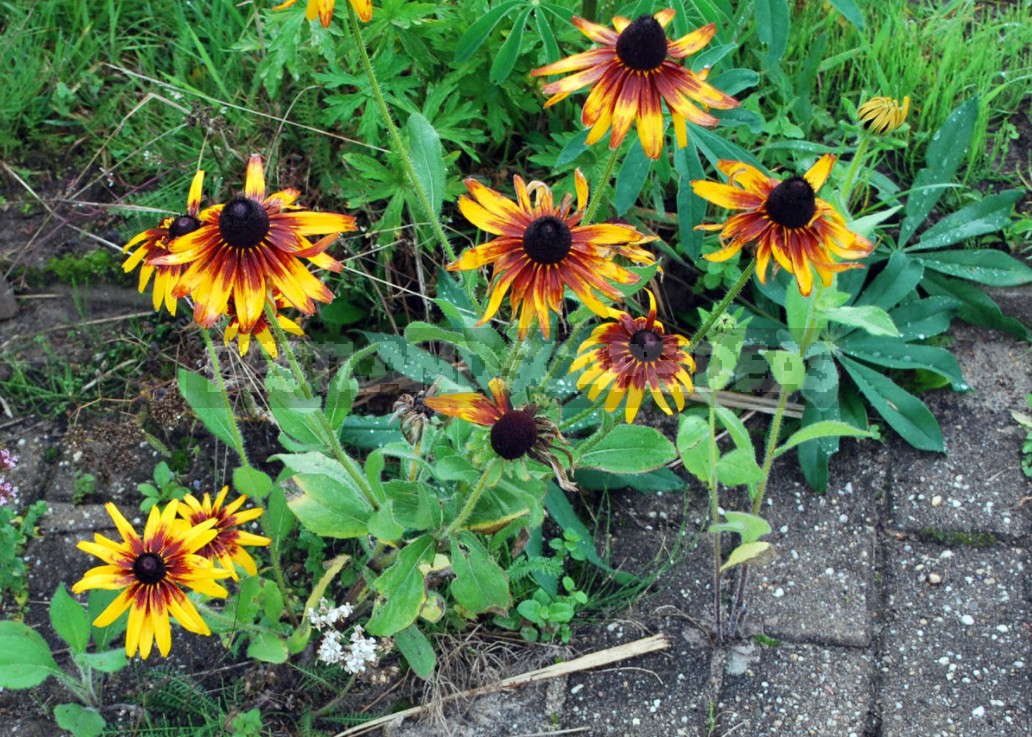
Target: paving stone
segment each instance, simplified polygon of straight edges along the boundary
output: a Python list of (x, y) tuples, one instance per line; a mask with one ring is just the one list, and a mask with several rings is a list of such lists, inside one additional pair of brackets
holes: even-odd
[(89, 539), (92, 535), (84, 534), (96, 531), (115, 529), (113, 521), (102, 504), (76, 505), (64, 502), (50, 503), (50, 512), (41, 522), (41, 529), (46, 534), (79, 533), (80, 539)]
[(772, 648), (751, 645), (749, 652), (740, 647), (732, 650), (728, 662), (730, 673), (725, 677), (718, 705), (721, 734), (741, 734), (753, 737), (855, 737), (866, 734), (873, 700), (873, 664), (869, 655), (859, 650), (804, 646), (783, 646)]
[(882, 650), (882, 681), (881, 708), (883, 737), (1027, 737), (1032, 731), (1032, 644), (1028, 636), (1028, 552), (1013, 548), (944, 548), (934, 544), (886, 542), (887, 594), (885, 603), (888, 616)]
[(764, 539), (772, 543), (778, 555), (769, 565), (751, 568), (749, 593), (750, 619), (761, 624), (766, 635), (798, 642), (817, 642), (828, 645), (866, 646), (871, 642), (870, 601), (873, 578), (877, 497), (882, 493), (886, 478), (883, 455), (876, 446), (851, 444), (835, 457), (836, 464), (826, 494), (817, 494), (808, 487), (789, 457), (773, 473), (763, 515), (774, 530)]
[(18, 487), (18, 506), (21, 508), (43, 498), (52, 468), (50, 457), (57, 442), (52, 424), (47, 421), (30, 418), (24, 422), (12, 424), (0, 432), (0, 447), (8, 450), (18, 457), (17, 465), (14, 469), (3, 474), (14, 486)]
[(563, 687), (561, 679), (553, 684), (537, 684), (513, 691), (506, 691), (485, 695), (459, 707), (446, 708), (444, 721), (434, 721), (431, 717), (420, 720), (410, 719), (406, 721), (387, 725), (383, 731), (383, 737), (424, 737), (429, 734), (445, 734), (454, 737), (506, 737), (519, 735), (544, 734), (554, 730), (554, 722), (558, 715), (550, 712), (549, 685)]
[[(711, 650), (688, 645), (679, 635), (671, 634), (672, 647), (666, 651), (647, 655), (594, 671), (570, 676), (560, 729), (588, 728), (589, 735), (614, 735), (632, 737), (701, 737), (706, 734), (705, 726), (711, 700), (709, 693)], [(628, 640), (639, 636), (636, 631)]]
[(891, 524), (905, 531), (946, 531), (987, 532), (1014, 541), (1032, 530), (1032, 506), (1019, 507), (1020, 500), (1029, 494), (1029, 483), (1020, 468), (1021, 446), (1026, 433), (1013, 421), (1010, 411), (1026, 408), (1025, 396), (1032, 391), (1032, 365), (1026, 344), (990, 331), (961, 326), (954, 329), (954, 352), (973, 391), (963, 395), (943, 390), (923, 397), (943, 429), (947, 455), (924, 452), (899, 443), (890, 498)]

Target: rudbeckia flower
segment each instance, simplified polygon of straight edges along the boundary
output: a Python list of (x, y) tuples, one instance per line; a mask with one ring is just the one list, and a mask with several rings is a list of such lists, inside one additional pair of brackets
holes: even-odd
[[(510, 302), (515, 313), (522, 306), (518, 328), (519, 340), (525, 339), (536, 316), (546, 339), (550, 334), (549, 310), (559, 312), (565, 286), (596, 314), (607, 315), (607, 309), (595, 292), (615, 301), (623, 296), (608, 280), (622, 284), (637, 284), (639, 276), (610, 260), (615, 253), (641, 264), (654, 263), (654, 257), (638, 245), (657, 239), (642, 234), (629, 225), (603, 224), (579, 225), (588, 197), (588, 184), (578, 169), (575, 175), (577, 211), (571, 214), (572, 197), (568, 195), (556, 206), (549, 186), (536, 181), (526, 185), (521, 177), (514, 176), (517, 203), (471, 178), (464, 180), (470, 195), (459, 198), (459, 209), (468, 220), (479, 228), (500, 237), (467, 251), (456, 261), (447, 265), (448, 270), (468, 270), (494, 263), (490, 299), (480, 325), (492, 318), (511, 289)], [(531, 192), (536, 196), (532, 205)]]
[(633, 21), (617, 15), (613, 20), (615, 31), (577, 17), (572, 21), (583, 34), (603, 47), (574, 55), (532, 71), (532, 77), (577, 72), (564, 79), (544, 85), (543, 93), (552, 95), (544, 107), (550, 107), (586, 85), (593, 85), (582, 111), (582, 124), (591, 129), (587, 139), (589, 145), (600, 140), (611, 127), (610, 149), (619, 147), (635, 120), (642, 146), (647, 156), (656, 160), (660, 155), (663, 142), (663, 120), (661, 100), (665, 101), (673, 119), (678, 146), (687, 146), (686, 120), (704, 126), (717, 126), (718, 120), (699, 107), (730, 109), (739, 105), (738, 101), (704, 81), (706, 73), (696, 74), (678, 62), (704, 47), (716, 33), (716, 24), (704, 26), (673, 42), (668, 41), (665, 29), (675, 15), (674, 9), (664, 9), (653, 16), (643, 15)]
[(881, 96), (873, 98), (862, 104), (858, 110), (858, 119), (863, 127), (875, 133), (886, 134), (896, 130), (904, 123), (909, 110), (910, 100), (909, 96), (904, 97), (902, 103), (890, 97)]
[(207, 492), (200, 501), (190, 494), (185, 496), (178, 508), (179, 515), (189, 526), (196, 527), (210, 520), (214, 520), (215, 537), (198, 550), (196, 554), (221, 566), (236, 581), (238, 577), (234, 564), (239, 564), (251, 577), (257, 574), (257, 564), (243, 546), (267, 546), (272, 542), (269, 538), (238, 529), (240, 525), (258, 518), (264, 513), (260, 507), (239, 511), (248, 498), (242, 494), (230, 504), (223, 507), (229, 488), (224, 486), (213, 502)]
[[(286, 189), (267, 196), (261, 157), (252, 154), (247, 167), (245, 192), (226, 203), (208, 208), (200, 213), (201, 227), (171, 242), (168, 254), (149, 260), (152, 265), (184, 264), (186, 268), (174, 291), (176, 297), (190, 294), (195, 303), (195, 320), (204, 327), (211, 327), (220, 316), (227, 314), (227, 303), (233, 297), (235, 314), (242, 332), (251, 332), (262, 315), (269, 289), (275, 289), (291, 305), (306, 314), (314, 313), (313, 300), (330, 303), (334, 295), (299, 259), (304, 258), (316, 266), (339, 272), (343, 265), (325, 252), (338, 234), (356, 229), (354, 218), (347, 215), (306, 211), (294, 205), (301, 193), (295, 189)], [(314, 244), (306, 237), (314, 234), (333, 234)]]
[[(335, 0), (307, 0), (306, 19), (313, 20), (318, 16), (323, 27), (329, 27), (335, 6)], [(361, 21), (366, 22), (371, 19), (373, 10), (371, 0), (348, 0)], [(288, 0), (272, 9), (275, 11), (287, 8), (295, 4), (298, 0)]]
[[(261, 346), (271, 358), (275, 358), (279, 355), (275, 339), (267, 314), (263, 312), (249, 331), (242, 330), (233, 305), (231, 302), (228, 306), (228, 313), (230, 320), (224, 331), (224, 344), (228, 346), (231, 341), (237, 339), (239, 354), (244, 357), (249, 351), (251, 337), (256, 338)], [(305, 335), (303, 329), (295, 322), (280, 313), (280, 309), (286, 307), (286, 301), (278, 295), (271, 303), (275, 304), (276, 320), (284, 332), (299, 336)]]
[(93, 542), (80, 541), (76, 547), (101, 559), (106, 564), (90, 569), (72, 588), (73, 593), (81, 593), (90, 589), (121, 590), (120, 594), (92, 623), (97, 627), (107, 627), (128, 609), (129, 613), (126, 635), (126, 654), (131, 657), (139, 650), (141, 658), (147, 659), (156, 640), (161, 656), (167, 656), (171, 647), (170, 614), (188, 631), (210, 636), (210, 630), (191, 601), (184, 595), (183, 586), (211, 597), (226, 597), (228, 592), (215, 581), (231, 574), (214, 567), (197, 552), (217, 536), (214, 519), (192, 527), (176, 524), (177, 502), (172, 500), (160, 514), (155, 506), (150, 510), (142, 539), (112, 502), (106, 508), (123, 539), (119, 543), (96, 532)]
[(492, 399), (478, 393), (461, 393), (423, 398), (423, 404), (437, 412), (490, 428), (490, 444), (495, 453), (505, 461), (516, 461), (528, 457), (551, 466), (561, 487), (568, 490), (577, 490), (567, 477), (566, 472), (556, 456), (556, 451), (564, 452), (572, 466), (572, 454), (557, 444), (564, 441), (558, 429), (548, 418), (539, 415), (535, 405), (527, 405), (519, 409), (513, 409), (506, 385), (502, 379), (496, 378), (489, 382)]
[(773, 255), (776, 268), (780, 266), (794, 275), (801, 295), (809, 295), (813, 287), (812, 264), (825, 286), (830, 286), (836, 272), (863, 267), (859, 264), (834, 262), (832, 256), (847, 259), (861, 259), (871, 252), (873, 244), (865, 238), (848, 230), (842, 217), (827, 203), (816, 196), (828, 177), (836, 160), (835, 155), (824, 155), (802, 176), (792, 176), (781, 181), (767, 176), (748, 164), (726, 160), (719, 161), (717, 167), (730, 178), (728, 184), (706, 181), (692, 181), (692, 188), (697, 195), (721, 207), (744, 211), (728, 218), (724, 223), (699, 225), (698, 229), (720, 231), (722, 249), (704, 256), (707, 260), (718, 262), (728, 260), (748, 244), (755, 244), (757, 272), (761, 282), (766, 283), (766, 271)]
[(204, 174), (201, 170), (194, 175), (188, 196), (186, 214), (164, 218), (156, 228), (149, 229), (137, 235), (125, 245), (123, 252), (129, 251), (134, 245), (141, 244), (123, 263), (123, 269), (127, 274), (143, 262), (139, 278), (139, 290), (142, 294), (153, 273), (154, 281), (152, 298), (154, 309), (158, 310), (163, 302), (171, 315), (175, 316), (178, 303), (173, 291), (183, 270), (181, 265), (153, 265), (144, 259), (168, 254), (168, 244), (179, 237), (197, 230), (201, 224), (198, 217)]
[(603, 390), (612, 385), (606, 398), (605, 409), (614, 413), (626, 396), (625, 419), (630, 424), (638, 414), (646, 388), (650, 391), (657, 405), (667, 414), (673, 413), (662, 392), (670, 392), (679, 411), (683, 410), (685, 401), (684, 390), (691, 394), (693, 387), (690, 373), (695, 371), (695, 363), (688, 351), (689, 341), (680, 335), (667, 334), (662, 323), (656, 319), (656, 302), (652, 293), (648, 292), (650, 308), (646, 317), (632, 317), (623, 311), (611, 310), (616, 321), (599, 325), (578, 349), (579, 355), (571, 365), (570, 373), (587, 368), (577, 381), (578, 390), (591, 385), (588, 398), (593, 401)]

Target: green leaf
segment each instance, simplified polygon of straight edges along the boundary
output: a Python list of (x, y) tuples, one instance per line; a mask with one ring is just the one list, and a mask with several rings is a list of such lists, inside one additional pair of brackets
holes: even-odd
[(745, 327), (736, 327), (735, 329), (721, 333), (710, 340), (711, 353), (706, 372), (706, 385), (712, 391), (719, 391), (725, 388), (734, 376), (735, 370), (738, 365), (746, 334)]
[(399, 428), (398, 419), (393, 419), (389, 416), (361, 415), (349, 415), (344, 422), (340, 430), (340, 440), (346, 445), (357, 448), (370, 449), (375, 449), (391, 443), (404, 442), (404, 438)]
[(885, 266), (875, 279), (866, 287), (856, 300), (856, 305), (876, 305), (885, 310), (890, 310), (906, 297), (914, 293), (924, 274), (924, 268), (919, 262), (901, 251), (893, 251)]
[(825, 310), (823, 314), (831, 321), (842, 324), (863, 329), (872, 335), (898, 337), (899, 333), (890, 316), (883, 308), (872, 305), (863, 305), (861, 306), (846, 306)]
[(545, 498), (545, 505), (553, 521), (565, 532), (573, 533), (576, 540), (575, 549), (576, 559), (589, 561), (599, 568), (612, 574), (617, 584), (630, 585), (638, 581), (636, 576), (612, 569), (600, 556), (594, 546), (594, 536), (581, 520), (563, 492), (558, 486), (550, 482)]
[(918, 449), (943, 452), (944, 446), (942, 432), (935, 418), (923, 403), (881, 374), (841, 355), (839, 361), (869, 403), (903, 439)]
[(1003, 314), (998, 305), (984, 291), (965, 281), (943, 277), (936, 274), (928, 274), (922, 284), (932, 295), (952, 297), (961, 303), (958, 313), (959, 317), (972, 324), (1000, 330), (1022, 340), (1032, 340), (1032, 332), (1021, 321)]
[(52, 656), (50, 648), (39, 633), (22, 623), (11, 621), (0, 621), (0, 687), (11, 689), (25, 689), (37, 686), (49, 676), (62, 674)]
[(709, 532), (722, 531), (734, 532), (740, 536), (742, 543), (752, 543), (770, 533), (772, 528), (768, 522), (760, 516), (745, 512), (735, 511), (728, 511), (723, 514), (727, 522), (709, 526)]
[(270, 411), (281, 431), (280, 440), (289, 450), (313, 450), (326, 446), (319, 415), (322, 411), (321, 400), (317, 397), (305, 397), (291, 374), (280, 367), (271, 365), (265, 381)]
[(357, 351), (346, 359), (338, 369), (328, 388), (326, 398), (326, 415), (329, 422), (334, 431), (338, 431), (350, 412), (353, 403), (359, 389), (359, 384), (353, 376), (354, 365), (377, 350), (377, 346), (372, 344)]
[(91, 623), (91, 631), (95, 647), (99, 650), (104, 649), (122, 633), (126, 628), (128, 616), (128, 612), (124, 613), (111, 624), (102, 628), (94, 627), (92, 623), (117, 597), (120, 592), (100, 589), (94, 589), (89, 592), (87, 600), (87, 617)]
[(267, 474), (255, 468), (246, 466), (236, 468), (233, 473), (233, 487), (237, 492), (255, 500), (262, 500), (267, 496), (272, 487), (273, 481)]
[(301, 454), (281, 454), (271, 457), (284, 463), (291, 474), (291, 479), (304, 492), (287, 503), (289, 507), (307, 529), (319, 535), (336, 538), (351, 538), (365, 535), (368, 531), (368, 521), (373, 509), (355, 482), (340, 463), (321, 454), (312, 452)]
[(830, 0), (831, 5), (837, 10), (853, 25), (860, 30), (864, 29), (864, 21), (862, 13), (853, 0)]
[(592, 468), (613, 473), (641, 473), (658, 468), (675, 459), (677, 454), (673, 444), (657, 430), (650, 427), (634, 425), (617, 425), (585, 453), (576, 464), (578, 468)]
[(400, 542), (405, 530), (397, 521), (393, 513), (393, 503), (389, 501), (371, 515), (368, 524), (369, 533), (379, 541), (395, 544)]
[(647, 157), (641, 145), (639, 137), (635, 137), (617, 175), (615, 186), (615, 192), (613, 204), (617, 215), (622, 216), (634, 205), (651, 169), (652, 160)]
[(769, 560), (772, 549), (771, 543), (764, 541), (758, 541), (743, 544), (735, 548), (729, 555), (726, 561), (720, 568), (722, 572), (735, 566), (750, 563), (757, 563)]
[(806, 375), (806, 366), (801, 356), (793, 351), (771, 350), (761, 350), (761, 355), (767, 360), (775, 379), (784, 391), (793, 392), (800, 390)]
[(452, 365), (411, 344), (404, 337), (371, 332), (365, 334), (370, 342), (377, 344), (377, 354), (391, 368), (404, 374), (419, 383), (430, 387), (438, 377), (442, 378), (442, 389), (444, 393), (459, 391), (472, 391), (474, 386)]
[(789, 9), (787, 0), (755, 0), (754, 7), (757, 34), (761, 42), (768, 46), (767, 67), (774, 66), (782, 57), (787, 49), (790, 21)]
[(923, 233), (917, 243), (909, 247), (908, 252), (946, 247), (979, 236), (995, 232), (1006, 227), (1015, 204), (1026, 194), (1021, 190), (1008, 190), (1003, 192), (987, 196), (978, 202), (972, 203), (945, 217)]
[(558, 156), (556, 162), (556, 168), (563, 167), (577, 159), (588, 148), (586, 141), (591, 129), (586, 129), (577, 133), (570, 138), (563, 147)]
[(268, 498), (266, 513), (260, 518), (263, 532), (272, 539), (274, 545), (281, 546), (297, 525), (296, 517), (290, 512), (282, 485), (276, 485), (272, 490)]
[(114, 673), (120, 671), (128, 665), (128, 660), (124, 648), (120, 648), (96, 652), (86, 652), (78, 654), (75, 658), (77, 662), (94, 670), (105, 673)]
[(443, 203), (445, 184), (445, 167), (442, 146), (437, 132), (431, 123), (421, 114), (414, 113), (408, 118), (407, 129), (409, 137), (409, 152), (413, 170), (418, 183), (425, 193), (433, 211), (430, 216), (439, 215)]
[(776, 457), (805, 442), (825, 437), (871, 437), (872, 433), (867, 430), (861, 430), (841, 421), (833, 420), (822, 420), (803, 427), (792, 434), (775, 452)]
[(471, 58), (476, 51), (487, 39), (495, 27), (510, 10), (522, 4), (519, 0), (512, 0), (500, 4), (493, 8), (469, 26), (458, 42), (455, 48), (455, 63), (463, 63)]
[(744, 448), (736, 448), (719, 458), (716, 469), (718, 481), (726, 486), (732, 486), (745, 485), (757, 482), (763, 478), (763, 471), (756, 462), (752, 450)]
[(412, 343), (418, 343), (432, 341), (442, 342), (472, 352), (483, 361), (488, 372), (493, 375), (500, 373), (501, 367), (499, 358), (481, 337), (485, 334), (479, 330), (471, 330), (469, 337), (456, 331), (447, 329), (421, 321), (412, 321), (405, 329), (405, 338)]
[(941, 296), (934, 296), (908, 302), (892, 311), (891, 316), (900, 331), (900, 338), (907, 342), (925, 339), (945, 332), (949, 327), (953, 317), (962, 303), (953, 297)]
[(102, 715), (93, 708), (87, 708), (75, 703), (59, 704), (54, 709), (54, 717), (59, 727), (70, 732), (76, 737), (97, 737), (105, 728), (106, 722)]
[(427, 681), (433, 675), (436, 665), (436, 657), (432, 646), (427, 638), (414, 624), (394, 634), (394, 641), (399, 651), (417, 676)]
[(558, 60), (563, 56), (561, 51), (555, 38), (554, 32), (549, 24), (549, 20), (546, 14), (538, 10), (534, 15), (535, 25), (541, 38), (545, 53), (545, 60), (550, 63)]
[(905, 207), (906, 216), (901, 226), (898, 241), (899, 246), (905, 245), (924, 221), (946, 190), (944, 186), (951, 182), (968, 150), (978, 113), (979, 103), (977, 96), (960, 104), (948, 117), (939, 130), (934, 133), (926, 153), (926, 166), (918, 173)]
[(177, 374), (179, 388), (182, 396), (207, 429), (229, 447), (236, 449), (237, 445), (232, 418), (230, 416), (222, 394), (214, 383), (199, 374), (180, 368)]
[(639, 492), (649, 493), (679, 491), (685, 489), (685, 480), (669, 469), (664, 467), (644, 474), (614, 474), (586, 469), (577, 469), (574, 481), (581, 489), (589, 491), (600, 491), (617, 490), (629, 488)]
[(489, 79), (492, 85), (501, 85), (510, 75), (518, 57), (522, 43), (525, 26), (534, 6), (528, 6), (516, 19), (509, 36), (497, 51), (489, 73)]
[(505, 573), (474, 534), (467, 531), (460, 531), (453, 537), (451, 547), (451, 563), (455, 578), (449, 589), (456, 602), (471, 616), (490, 611), (503, 615), (511, 604), (508, 579)]
[(872, 213), (847, 222), (847, 227), (850, 231), (866, 238), (871, 239), (876, 227), (887, 220), (899, 210), (903, 208), (901, 204), (890, 208)]
[(1032, 268), (1004, 252), (990, 249), (976, 249), (939, 252), (932, 255), (926, 255), (916, 258), (928, 268), (944, 274), (995, 287), (1018, 286), (1032, 282)]
[(942, 348), (931, 346), (908, 344), (900, 340), (877, 339), (870, 336), (857, 335), (848, 337), (838, 345), (843, 352), (873, 364), (898, 369), (925, 369), (938, 374), (949, 380), (956, 391), (965, 391), (967, 387), (956, 359), (949, 351)]
[(692, 145), (681, 149), (677, 149), (674, 155), (675, 167), (678, 175), (677, 212), (679, 239), (679, 252), (694, 262), (701, 256), (704, 232), (695, 230), (695, 226), (703, 222), (706, 212), (707, 202), (695, 194), (691, 186), (691, 181), (706, 179), (699, 156), (698, 149)]
[(278, 664), (286, 662), (289, 656), (288, 650), (285, 640), (280, 636), (274, 633), (265, 631), (252, 632), (250, 642), (247, 649), (247, 656), (263, 662)]
[(88, 645), (90, 634), (90, 622), (85, 610), (67, 591), (63, 584), (59, 584), (51, 600), (49, 608), (50, 621), (55, 631), (69, 646), (73, 654), (84, 652)]
[(435, 541), (431, 535), (423, 535), (411, 542), (398, 552), (395, 562), (372, 583), (372, 588), (381, 596), (376, 600), (367, 628), (370, 634), (383, 637), (391, 636), (411, 625), (416, 619), (427, 596), (421, 565), (431, 563), (435, 550)]
[(706, 420), (697, 415), (684, 415), (680, 416), (678, 433), (676, 439), (676, 448), (679, 453), (685, 453), (697, 447), (710, 437), (710, 429)]

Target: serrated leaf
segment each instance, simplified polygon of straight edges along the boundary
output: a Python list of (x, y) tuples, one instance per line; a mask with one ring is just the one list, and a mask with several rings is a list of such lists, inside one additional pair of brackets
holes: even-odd
[(8, 621), (0, 621), (0, 687), (11, 689), (23, 689), (35, 687), (44, 681), (47, 677), (61, 674), (48, 646), (40, 634), (31, 628), (20, 622)]
[(366, 535), (368, 520), (373, 508), (340, 462), (315, 452), (300, 454), (282, 454), (271, 457), (286, 464), (293, 481), (304, 493), (288, 502), (288, 506), (306, 528), (319, 535), (336, 538), (351, 538)]
[(430, 535), (423, 535), (410, 543), (398, 552), (395, 562), (373, 582), (372, 587), (380, 596), (375, 603), (367, 628), (370, 634), (383, 637), (391, 636), (410, 626), (416, 619), (427, 596), (422, 572), (420, 566), (431, 561), (434, 553), (435, 541)]
[(451, 551), (451, 563), (455, 578), (450, 587), (450, 591), (456, 602), (469, 614), (474, 615), (489, 611), (495, 611), (500, 614), (507, 610), (511, 604), (508, 580), (503, 570), (492, 558), (487, 550), (474, 534), (466, 531), (460, 531), (452, 538)]

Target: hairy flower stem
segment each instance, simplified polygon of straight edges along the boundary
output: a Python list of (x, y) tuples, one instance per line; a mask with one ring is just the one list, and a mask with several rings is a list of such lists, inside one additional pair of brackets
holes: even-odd
[(210, 332), (207, 328), (202, 328), (201, 332), (212, 364), (214, 376), (222, 398), (233, 436), (236, 451), (245, 467), (253, 467), (248, 458), (244, 444), (242, 433), (237, 422), (221, 371), (221, 367), (214, 344), (211, 337)]
[(452, 536), (467, 520), (471, 515), (478, 501), (487, 487), (487, 482), (492, 470), (493, 461), (484, 470), (477, 484), (471, 492), (459, 514), (452, 521), (445, 530), (442, 537), (445, 540), (449, 540)]
[(594, 192), (594, 196), (588, 204), (584, 215), (581, 221), (581, 225), (586, 225), (592, 223), (602, 200), (602, 195), (614, 172), (619, 155), (619, 148), (611, 151), (602, 174), (592, 191)]
[[(710, 392), (709, 413), (709, 452), (710, 456), (708, 486), (710, 501), (711, 525), (719, 525), (719, 506), (716, 471), (717, 465), (716, 424), (716, 392)], [(718, 643), (722, 643), (724, 639), (722, 616), (721, 580), (722, 576), (721, 534), (719, 531), (713, 533), (714, 573), (714, 630)]]
[(753, 258), (746, 266), (742, 273), (723, 298), (714, 308), (705, 322), (692, 336), (689, 341), (689, 345), (694, 349), (705, 336), (713, 325), (726, 311), (728, 307), (751, 279), (755, 270), (756, 262)]
[(583, 328), (587, 326), (587, 320), (575, 326), (569, 337), (563, 343), (549, 368), (539, 386), (545, 387), (549, 385), (556, 372), (565, 361), (569, 358), (570, 354), (576, 345), (580, 334)]
[[(336, 433), (322, 408), (311, 414), (335, 458), (345, 470), (371, 506), (376, 510), (381, 506), (361, 468), (344, 450)], [(266, 319), (273, 333), (277, 345), (281, 346), (290, 366), (295, 381), (304, 397), (311, 399), (314, 395), (305, 375), (294, 353), (286, 334), (277, 320), (275, 308), (266, 301), (265, 310)], [(273, 361), (269, 357), (270, 365)]]
[(594, 402), (593, 402), (586, 408), (569, 419), (563, 420), (560, 424), (560, 431), (568, 430), (601, 408), (603, 404), (603, 399), (601, 396)]
[(451, 261), (456, 261), (456, 255), (431, 204), (429, 197), (416, 174), (412, 161), (388, 107), (367, 50), (362, 38), (357, 18), (349, 3), (347, 8), (354, 44), (357, 49), (365, 72), (370, 82), (370, 87), (388, 131), (394, 151), (399, 155), (407, 177), (438, 240)]

